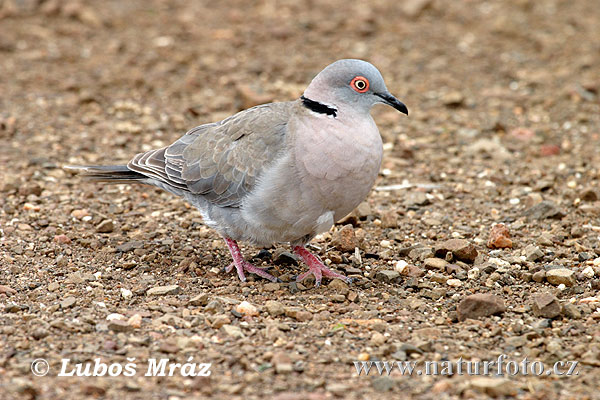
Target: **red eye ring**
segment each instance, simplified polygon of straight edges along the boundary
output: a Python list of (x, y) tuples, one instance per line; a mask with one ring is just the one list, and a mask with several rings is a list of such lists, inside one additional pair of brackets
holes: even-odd
[(355, 76), (350, 83), (350, 85), (353, 89), (359, 93), (364, 93), (368, 91), (369, 89), (369, 83), (368, 79), (362, 76)]

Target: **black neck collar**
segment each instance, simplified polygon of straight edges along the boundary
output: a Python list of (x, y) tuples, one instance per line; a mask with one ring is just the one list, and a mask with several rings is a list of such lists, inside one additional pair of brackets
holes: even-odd
[(305, 107), (314, 112), (329, 115), (336, 117), (337, 113), (337, 109), (334, 108), (322, 103), (309, 99), (304, 96), (301, 96), (302, 103)]

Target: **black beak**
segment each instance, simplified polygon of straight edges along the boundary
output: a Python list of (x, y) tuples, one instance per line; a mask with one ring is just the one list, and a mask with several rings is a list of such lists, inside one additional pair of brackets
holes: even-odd
[(383, 103), (384, 103), (391, 106), (397, 110), (407, 115), (408, 115), (408, 110), (405, 104), (400, 101), (397, 99), (392, 95), (388, 93), (375, 93), (375, 95), (381, 98)]

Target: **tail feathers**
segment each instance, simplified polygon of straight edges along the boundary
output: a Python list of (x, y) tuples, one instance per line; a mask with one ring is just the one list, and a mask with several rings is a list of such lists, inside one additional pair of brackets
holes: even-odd
[(148, 178), (148, 177), (137, 172), (131, 170), (125, 165), (111, 165), (107, 166), (65, 166), (65, 169), (78, 170), (83, 172), (82, 177), (86, 179), (103, 182), (124, 183), (144, 183), (143, 181)]

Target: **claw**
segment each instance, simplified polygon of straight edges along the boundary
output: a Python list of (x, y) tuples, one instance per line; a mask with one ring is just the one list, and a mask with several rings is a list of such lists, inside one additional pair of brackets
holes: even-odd
[(296, 278), (296, 282), (300, 282), (305, 279), (311, 274), (315, 276), (315, 287), (320, 287), (323, 276), (334, 279), (339, 279), (348, 283), (352, 283), (352, 279), (335, 272), (328, 268), (314, 255), (310, 253), (307, 249), (302, 246), (294, 246), (293, 251), (302, 258), (304, 262), (308, 265), (309, 269), (308, 271), (300, 275)]
[(234, 240), (225, 237), (225, 241), (229, 249), (233, 259), (233, 262), (225, 268), (225, 272), (229, 272), (235, 267), (237, 271), (239, 277), (242, 282), (246, 282), (244, 271), (255, 274), (273, 282), (281, 281), (277, 278), (276, 278), (262, 269), (255, 266), (248, 262), (243, 259), (241, 252), (238, 245)]

